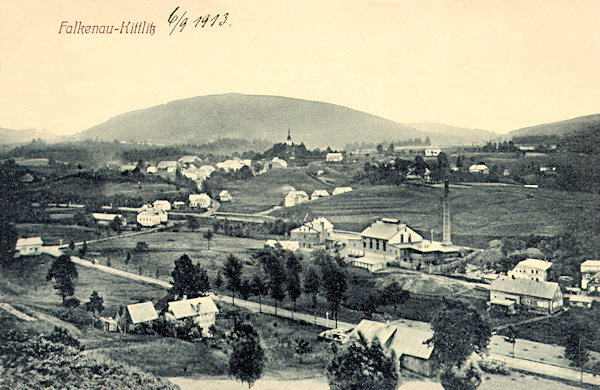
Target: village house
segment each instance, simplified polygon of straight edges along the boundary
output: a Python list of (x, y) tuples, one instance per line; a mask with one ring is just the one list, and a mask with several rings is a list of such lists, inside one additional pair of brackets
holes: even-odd
[(297, 251), (300, 247), (298, 241), (288, 240), (278, 240), (270, 239), (266, 241), (265, 245), (270, 247), (275, 248), (281, 247), (282, 249), (287, 250), (293, 252)]
[(153, 207), (157, 209), (161, 209), (163, 211), (170, 211), (172, 207), (171, 208), (171, 203), (167, 200), (157, 200), (153, 202)]
[(342, 153), (327, 153), (326, 158), (326, 162), (341, 162), (343, 161), (343, 157)]
[(47, 158), (32, 158), (30, 159), (15, 159), (15, 162), (17, 165), (29, 167), (48, 166), (49, 164), (49, 159)]
[(326, 240), (328, 240), (332, 233), (333, 229), (333, 225), (324, 217), (317, 218), (316, 219), (290, 231), (290, 239), (298, 242), (300, 248), (312, 250), (313, 249), (323, 247)]
[(310, 198), (311, 200), (315, 200), (323, 197), (327, 197), (330, 196), (328, 192), (326, 190), (322, 189), (323, 190), (316, 190), (312, 193)]
[(510, 277), (500, 277), (492, 282), (490, 286), (490, 295), (489, 306), (497, 305), (504, 307), (511, 313), (520, 308), (545, 313), (552, 314), (563, 308), (563, 294), (558, 283), (543, 281), (536, 281), (528, 279), (514, 279)]
[(301, 191), (293, 190), (295, 191), (290, 191), (285, 197), (284, 202), (284, 206), (287, 207), (291, 207), (303, 203), (308, 202), (309, 198), (305, 191)]
[(181, 201), (174, 201), (173, 204), (173, 208), (177, 209), (182, 207), (185, 206), (185, 202)]
[(15, 257), (25, 256), (40, 255), (43, 244), (43, 240), (39, 237), (33, 237), (29, 238), (18, 238), (15, 247)]
[(595, 299), (593, 297), (581, 295), (571, 295), (569, 298), (569, 305), (571, 306), (587, 308), (591, 308)]
[(265, 168), (272, 169), (276, 169), (285, 168), (289, 167), (286, 161), (277, 157), (274, 157), (271, 161), (266, 164), (265, 163)]
[(547, 261), (536, 259), (528, 258), (518, 263), (512, 270), (508, 272), (508, 275), (514, 278), (519, 278), (528, 279), (536, 281), (544, 281), (548, 280), (548, 271), (551, 267), (552, 263)]
[(202, 162), (202, 158), (201, 160), (198, 156), (190, 155), (185, 155), (187, 156), (183, 156), (177, 160), (177, 163), (180, 167), (187, 168), (191, 166), (195, 166), (201, 164)]
[(426, 148), (425, 151), (425, 156), (428, 157), (436, 157), (441, 153), (441, 149), (439, 148)]
[(600, 260), (586, 260), (580, 265), (581, 281), (581, 288), (584, 290), (588, 290), (588, 286), (589, 282), (593, 279), (596, 274), (600, 272)]
[(144, 205), (140, 210), (137, 215), (136, 220), (138, 224), (144, 227), (152, 227), (157, 226), (168, 221), (168, 213), (159, 208), (153, 207), (149, 205)]
[(353, 191), (351, 187), (336, 187), (333, 192), (332, 195), (337, 195)]
[(474, 164), (469, 167), (469, 173), (476, 174), (489, 174), (489, 168), (484, 164)]
[(115, 218), (116, 218), (121, 221), (121, 224), (123, 227), (127, 225), (127, 221), (126, 220), (121, 214), (105, 213), (92, 213), (92, 216), (98, 225), (103, 226), (109, 226), (111, 222), (115, 220)]
[(423, 322), (404, 320), (383, 323), (369, 320), (362, 320), (353, 330), (342, 343), (348, 343), (358, 339), (361, 334), (370, 344), (376, 339), (387, 353), (394, 351), (396, 359), (397, 368), (405, 369), (424, 376), (433, 376), (436, 372), (432, 354), (434, 347), (426, 342), (433, 337), (434, 333), (429, 324)]
[(212, 298), (207, 296), (208, 297), (201, 297), (168, 302), (168, 310), (165, 314), (165, 318), (170, 321), (177, 321), (192, 318), (195, 324), (202, 329), (203, 336), (208, 337), (213, 336), (210, 332), (210, 327), (214, 325), (216, 316), (219, 311)]
[(177, 166), (177, 161), (162, 161), (158, 163), (157, 168), (159, 170), (165, 170), (169, 173), (175, 173)]
[(152, 165), (149, 165), (146, 169), (146, 173), (148, 174), (152, 174), (157, 173), (158, 170), (156, 166)]
[(226, 190), (222, 190), (219, 194), (219, 200), (222, 202), (231, 202), (233, 199), (231, 194)]
[(250, 166), (251, 162), (251, 160), (242, 160), (238, 158), (234, 158), (236, 159), (225, 160), (227, 161), (217, 163), (217, 168), (225, 170), (226, 172), (239, 170), (241, 168), (245, 166)]
[(205, 193), (201, 193), (203, 194), (190, 194), (188, 198), (189, 202), (189, 207), (194, 208), (198, 207), (201, 208), (209, 208), (211, 204), (211, 198)]
[(117, 316), (117, 323), (122, 332), (126, 333), (132, 331), (145, 324), (149, 324), (154, 320), (158, 319), (158, 315), (151, 300), (146, 302), (127, 305), (126, 308), (120, 311)]

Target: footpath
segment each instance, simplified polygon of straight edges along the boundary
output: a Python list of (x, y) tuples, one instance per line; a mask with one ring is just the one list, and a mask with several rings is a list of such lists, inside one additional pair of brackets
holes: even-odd
[[(490, 343), (489, 357), (505, 362), (511, 369), (572, 382), (579, 383), (581, 375), (579, 371), (559, 365), (528, 359), (527, 351), (523, 349), (519, 352), (517, 357), (511, 357), (509, 345), (502, 336), (494, 335)], [(225, 295), (212, 296), (222, 302), (244, 308), (254, 312), (260, 312), (294, 320), (315, 324), (324, 328), (348, 328), (357, 326), (354, 324), (338, 321), (336, 326), (335, 321), (331, 318), (311, 315), (303, 313), (293, 312), (289, 310), (245, 300)], [(169, 283), (159, 279), (136, 274), (84, 260), (75, 256), (70, 256), (73, 262), (83, 267), (92, 268), (114, 275), (132, 280), (159, 286), (169, 290), (173, 286)], [(533, 349), (543, 351), (551, 348), (546, 355), (560, 353), (560, 347), (518, 339), (516, 345), (526, 344)], [(600, 387), (600, 378), (588, 373), (583, 373), (583, 383)], [(53, 255), (61, 250), (57, 247), (45, 247), (44, 252)]]

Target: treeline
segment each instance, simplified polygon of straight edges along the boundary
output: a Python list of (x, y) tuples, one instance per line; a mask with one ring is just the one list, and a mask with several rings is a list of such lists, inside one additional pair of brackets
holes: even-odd
[(283, 219), (278, 219), (272, 222), (256, 223), (232, 221), (225, 219), (214, 219), (212, 223), (212, 228), (214, 232), (234, 237), (255, 238), (264, 238), (270, 235), (286, 236), (293, 229), (301, 225), (301, 223), (284, 221)]
[[(431, 139), (427, 136), (424, 140), (420, 137), (410, 138), (412, 139), (400, 140), (393, 141), (389, 144), (393, 146), (431, 146)], [(358, 142), (352, 143), (347, 143), (345, 147), (346, 151), (362, 150), (373, 149), (380, 149), (379, 146), (383, 147), (383, 143), (377, 144), (378, 143)]]

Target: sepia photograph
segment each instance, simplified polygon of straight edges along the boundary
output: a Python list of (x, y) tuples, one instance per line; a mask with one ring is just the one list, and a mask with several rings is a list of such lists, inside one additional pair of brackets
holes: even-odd
[(2, 0), (0, 30), (0, 389), (288, 390), (567, 390), (600, 389), (600, 13), (600, 1), (590, 0), (209, 0), (32, 0)]

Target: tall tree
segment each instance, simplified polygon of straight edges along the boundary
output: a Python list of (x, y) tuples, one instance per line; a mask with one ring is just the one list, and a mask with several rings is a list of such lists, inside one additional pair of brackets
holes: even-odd
[(232, 351), (229, 362), (229, 374), (244, 383), (245, 382), (248, 384), (249, 388), (253, 386), (254, 382), (262, 376), (265, 361), (264, 352), (260, 344), (260, 337), (250, 324), (236, 322), (232, 336)]
[(385, 305), (389, 305), (393, 306), (394, 314), (396, 314), (397, 305), (401, 305), (405, 303), (411, 297), (408, 291), (402, 289), (399, 284), (395, 281), (394, 281), (384, 288), (381, 295), (381, 303)]
[(333, 315), (335, 320), (335, 325), (337, 328), (338, 312), (341, 302), (345, 299), (345, 295), (347, 288), (346, 274), (339, 264), (330, 258), (321, 263), (321, 279), (325, 297), (329, 303)]
[(593, 335), (591, 333), (588, 326), (576, 320), (570, 327), (566, 338), (565, 349), (565, 357), (570, 360), (571, 365), (580, 369), (580, 379), (583, 383), (583, 371), (584, 365), (590, 360), (589, 347), (589, 341)]
[(370, 345), (361, 333), (359, 339), (349, 343), (340, 351), (335, 355), (328, 367), (327, 375), (330, 389), (335, 390), (355, 390), (370, 389), (393, 390), (398, 386), (398, 374), (396, 370), (396, 357), (393, 351), (389, 355), (385, 353), (376, 337)]
[(283, 260), (286, 256), (285, 251), (279, 248), (264, 247), (264, 248), (255, 253), (254, 257), (261, 263), (268, 280), (267, 284), (269, 289), (270, 295), (276, 302), (275, 307), (275, 313), (277, 313), (278, 303), (282, 301), (285, 297), (284, 285), (286, 281), (286, 272), (283, 264)]
[(11, 264), (14, 258), (16, 241), (18, 240), (18, 235), (14, 227), (4, 216), (0, 215), (0, 264), (5, 265)]
[(211, 249), (210, 248), (210, 243), (213, 238), (213, 234), (212, 230), (207, 230), (203, 235), (203, 236), (207, 241), (207, 250)]
[(516, 328), (512, 325), (507, 328), (507, 333), (505, 337), (505, 341), (511, 344), (512, 344), (512, 356), (515, 357), (515, 346), (518, 335), (518, 332)]
[(116, 215), (112, 221), (110, 221), (110, 227), (113, 231), (117, 232), (118, 235), (120, 235), (123, 229), (122, 228), (122, 219), (119, 217), (117, 216)]
[(200, 225), (198, 221), (195, 217), (191, 216), (188, 216), (187, 221), (187, 226), (192, 232), (196, 230), (200, 227)]
[(491, 337), (491, 327), (488, 318), (463, 302), (445, 300), (435, 316), (431, 324), (434, 334), (428, 343), (434, 346), (434, 351), (439, 363), (446, 367), (460, 367), (473, 352), (480, 354), (485, 353)]
[(292, 317), (293, 319), (293, 314), (296, 310), (296, 305), (297, 299), (301, 296), (302, 292), (302, 288), (300, 275), (302, 271), (302, 267), (297, 257), (294, 253), (287, 251), (286, 253), (287, 257), (286, 262), (287, 273), (286, 282), (287, 293), (289, 298), (293, 301), (293, 308)]
[(243, 264), (239, 259), (232, 254), (230, 254), (227, 258), (226, 262), (224, 266), (223, 273), (226, 279), (227, 287), (232, 293), (232, 304), (235, 305), (235, 294), (240, 291), (242, 280), (241, 280)]
[(268, 293), (268, 289), (267, 285), (263, 281), (264, 277), (265, 276), (257, 272), (256, 272), (253, 277), (251, 284), (251, 290), (254, 295), (258, 297), (259, 301), (259, 313), (262, 313), (262, 297)]
[(78, 273), (75, 264), (73, 263), (68, 255), (63, 254), (54, 260), (47, 273), (46, 280), (54, 280), (54, 288), (61, 297), (64, 304), (67, 297), (70, 297), (74, 295), (74, 284), (73, 280), (78, 277)]
[(91, 294), (89, 300), (85, 305), (86, 312), (87, 311), (91, 311), (93, 314), (95, 316), (100, 313), (104, 311), (103, 299), (98, 293), (95, 289)]
[(453, 367), (446, 367), (440, 375), (440, 382), (445, 390), (476, 390), (482, 382), (483, 374), (477, 365), (470, 361), (461, 368)]
[(185, 296), (188, 298), (193, 298), (206, 295), (210, 288), (210, 284), (207, 273), (199, 264), (195, 265), (192, 262), (190, 257), (186, 254), (185, 254), (175, 261), (175, 267), (171, 274), (173, 281), (171, 292), (174, 296), (181, 297)]
[(320, 289), (321, 285), (320, 277), (318, 271), (314, 267), (310, 267), (307, 272), (306, 276), (304, 278), (304, 292), (311, 295), (312, 301), (312, 306), (313, 312), (315, 319), (316, 324), (316, 311), (318, 294)]

